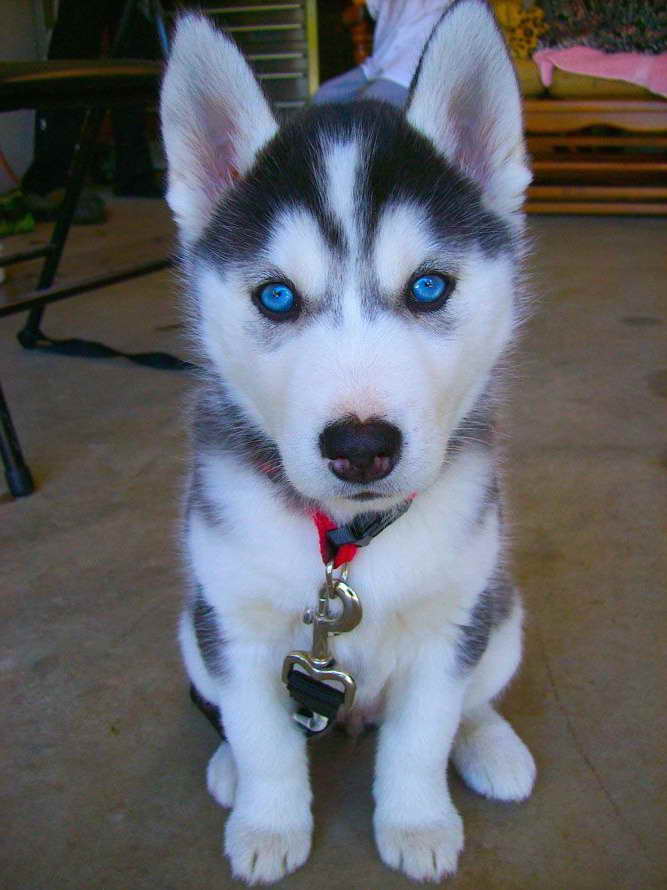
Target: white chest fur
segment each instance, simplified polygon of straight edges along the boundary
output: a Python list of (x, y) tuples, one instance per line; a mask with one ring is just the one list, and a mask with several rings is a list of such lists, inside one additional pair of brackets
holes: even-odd
[[(409, 511), (359, 552), (350, 569), (350, 583), (361, 599), (364, 615), (358, 628), (331, 641), (338, 662), (356, 676), (360, 702), (375, 698), (391, 674), (427, 640), (438, 634), (446, 645), (454, 643), (458, 626), (466, 623), (471, 609), (497, 563), (499, 547), (499, 526), (496, 508), (480, 513), (491, 470), (488, 451), (471, 447), (453, 461), (436, 485), (415, 500)], [(277, 671), (286, 652), (293, 648), (309, 648), (311, 630), (302, 623), (303, 609), (313, 604), (324, 574), (311, 517), (288, 509), (272, 483), (227, 457), (207, 458), (202, 467), (208, 494), (220, 507), (221, 523), (212, 523), (194, 511), (188, 520), (187, 547), (195, 579), (205, 588), (207, 598), (219, 617), (226, 644), (233, 648), (263, 643), (275, 653)]]

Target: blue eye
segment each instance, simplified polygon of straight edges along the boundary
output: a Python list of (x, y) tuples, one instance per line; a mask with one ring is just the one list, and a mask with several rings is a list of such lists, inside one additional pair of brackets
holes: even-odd
[(297, 299), (293, 290), (285, 284), (280, 282), (273, 282), (263, 286), (257, 291), (256, 296), (261, 310), (265, 310), (273, 316), (278, 315), (287, 315), (293, 312), (297, 305)]
[(449, 288), (449, 280), (438, 274), (422, 275), (413, 281), (410, 287), (410, 292), (415, 301), (421, 304), (432, 304), (440, 300)]

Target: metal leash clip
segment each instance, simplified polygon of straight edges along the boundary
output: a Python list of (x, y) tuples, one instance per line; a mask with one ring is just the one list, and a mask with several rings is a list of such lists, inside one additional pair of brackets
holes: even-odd
[[(310, 652), (299, 650), (290, 652), (284, 659), (282, 674), (282, 680), (291, 695), (302, 707), (293, 717), (312, 735), (317, 734), (328, 728), (336, 716), (344, 716), (352, 707), (356, 690), (355, 681), (349, 674), (335, 668), (335, 660), (329, 649), (329, 637), (350, 631), (358, 625), (362, 617), (362, 607), (357, 595), (346, 583), (348, 568), (347, 564), (343, 567), (340, 577), (334, 576), (333, 561), (326, 564), (326, 579), (319, 591), (317, 609), (307, 608), (303, 617), (304, 623), (313, 625), (312, 646)], [(339, 600), (340, 610), (332, 611), (332, 602)]]

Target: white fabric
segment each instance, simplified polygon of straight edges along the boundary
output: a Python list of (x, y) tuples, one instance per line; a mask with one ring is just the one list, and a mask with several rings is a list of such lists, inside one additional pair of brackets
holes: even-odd
[(451, 0), (367, 0), (366, 4), (370, 14), (376, 21), (372, 55), (361, 64), (368, 79), (387, 78), (405, 87), (409, 87), (426, 42), (445, 9), (449, 6)]

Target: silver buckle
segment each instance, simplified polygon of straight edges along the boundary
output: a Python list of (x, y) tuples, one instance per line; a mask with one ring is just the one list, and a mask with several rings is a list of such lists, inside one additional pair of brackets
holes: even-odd
[[(350, 631), (358, 625), (362, 617), (362, 607), (356, 593), (347, 585), (348, 565), (344, 565), (339, 577), (334, 575), (333, 561), (326, 564), (324, 583), (319, 591), (316, 609), (306, 608), (303, 618), (304, 623), (313, 625), (312, 647), (309, 652), (301, 650), (292, 651), (283, 659), (282, 682), (286, 685), (291, 668), (298, 669), (318, 682), (340, 684), (344, 697), (339, 713), (342, 717), (352, 708), (357, 688), (354, 679), (346, 672), (335, 668), (335, 661), (329, 649), (329, 637)], [(295, 720), (312, 731), (319, 731), (319, 723), (323, 718), (319, 714), (309, 718), (295, 713)], [(334, 600), (339, 600), (341, 608), (335, 615), (330, 606)], [(314, 729), (307, 724), (317, 719), (318, 729)]]

